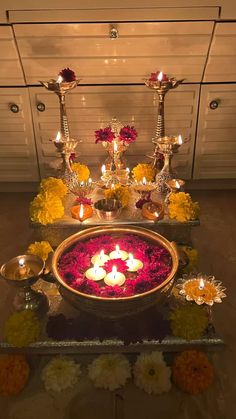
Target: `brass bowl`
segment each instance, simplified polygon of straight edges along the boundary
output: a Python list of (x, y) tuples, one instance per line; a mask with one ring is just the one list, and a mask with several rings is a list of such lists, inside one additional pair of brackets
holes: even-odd
[[(111, 318), (117, 318), (135, 314), (146, 309), (152, 305), (163, 300), (173, 285), (176, 272), (178, 268), (178, 256), (175, 248), (167, 239), (155, 232), (140, 227), (132, 226), (112, 227), (114, 226), (100, 226), (81, 231), (69, 237), (59, 245), (54, 254), (52, 262), (52, 271), (59, 285), (59, 290), (62, 296), (78, 309), (84, 310), (99, 316)], [(154, 244), (161, 245), (167, 249), (172, 258), (172, 268), (170, 273), (163, 283), (152, 289), (144, 293), (122, 298), (112, 298), (89, 295), (85, 294), (70, 287), (64, 280), (60, 274), (58, 267), (58, 262), (62, 254), (77, 242), (87, 240), (104, 234), (111, 234), (115, 236), (125, 234), (134, 234)]]
[(98, 216), (99, 219), (107, 221), (110, 221), (116, 218), (120, 215), (122, 208), (121, 202), (115, 199), (102, 199), (95, 202), (94, 207)]
[[(33, 285), (37, 281), (39, 277), (43, 272), (44, 268), (44, 263), (42, 259), (35, 255), (31, 254), (27, 254), (25, 255), (21, 255), (13, 258), (4, 264), (2, 266), (0, 270), (0, 277), (8, 282), (8, 284), (18, 287), (25, 287)], [(14, 278), (14, 274), (19, 266), (20, 259), (23, 259), (30, 270), (30, 274), (26, 277), (28, 278), (18, 279)]]

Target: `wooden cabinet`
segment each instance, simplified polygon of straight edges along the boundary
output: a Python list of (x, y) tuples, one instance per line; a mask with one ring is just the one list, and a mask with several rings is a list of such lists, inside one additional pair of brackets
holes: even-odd
[(26, 88), (0, 88), (0, 175), (0, 182), (23, 182), (38, 181), (39, 177), (38, 164), (36, 152), (34, 135), (32, 123), (28, 89)]
[(14, 38), (13, 31), (11, 26), (0, 26), (0, 48), (1, 54), (0, 77), (0, 86), (25, 85), (23, 73), (17, 49)]
[(202, 86), (199, 119), (197, 135), (196, 148), (194, 167), (194, 179), (213, 179), (236, 178), (236, 84), (230, 84), (228, 85), (206, 85)]
[[(103, 164), (106, 153), (101, 144), (94, 145), (94, 130), (107, 126), (112, 117), (116, 116), (124, 124), (134, 125), (138, 131), (138, 137), (136, 143), (131, 145), (126, 153), (128, 163), (131, 167), (141, 161), (148, 160), (145, 156), (153, 151), (152, 138), (155, 132), (157, 108), (157, 99), (152, 91), (144, 86), (79, 86), (67, 96), (67, 109), (72, 138), (82, 139), (82, 143), (77, 147), (81, 155), (78, 160), (87, 164), (94, 170)], [(198, 85), (183, 85), (168, 94), (166, 98), (166, 133), (171, 134), (179, 133), (189, 141), (182, 147), (180, 152), (175, 159), (175, 164), (178, 168), (180, 175), (187, 179), (191, 177), (198, 99), (199, 89)], [(51, 93), (40, 87), (30, 88), (31, 104), (33, 112), (34, 125), (41, 176), (43, 177), (50, 174), (49, 164), (56, 155), (55, 148), (50, 140), (54, 139), (59, 129), (59, 113), (58, 100), (55, 94)], [(37, 110), (37, 103), (43, 103), (46, 111), (42, 112)]]

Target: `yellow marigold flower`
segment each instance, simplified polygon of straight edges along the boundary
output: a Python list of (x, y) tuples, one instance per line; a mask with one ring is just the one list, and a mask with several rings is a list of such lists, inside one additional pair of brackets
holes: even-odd
[(119, 185), (115, 185), (114, 188), (105, 190), (105, 197), (108, 198), (112, 199), (116, 199), (120, 201), (123, 208), (127, 207), (129, 202), (130, 196), (130, 194), (129, 187), (118, 184)]
[(54, 251), (48, 241), (42, 241), (40, 242), (35, 242), (29, 245), (27, 252), (29, 254), (33, 254), (38, 256), (45, 261), (46, 260), (47, 260), (49, 252), (50, 253)]
[(187, 340), (197, 339), (201, 338), (208, 325), (208, 317), (205, 309), (196, 305), (187, 304), (179, 307), (172, 312), (170, 316), (171, 325), (171, 329), (174, 336), (177, 336)]
[(139, 182), (140, 180), (141, 182), (144, 176), (148, 182), (150, 182), (154, 180), (155, 173), (155, 169), (152, 168), (151, 164), (145, 163), (139, 163), (138, 165), (133, 168), (132, 173), (134, 179)]
[(196, 249), (189, 246), (181, 246), (181, 248), (186, 254), (189, 260), (188, 265), (182, 270), (187, 273), (192, 272), (197, 265), (198, 261), (198, 252)]
[(198, 203), (192, 201), (191, 197), (188, 193), (182, 192), (178, 192), (180, 193), (171, 193), (169, 199), (168, 212), (169, 210), (169, 217), (176, 220), (180, 222), (186, 222), (192, 220), (194, 220), (198, 218), (200, 209)]
[(27, 310), (22, 311), (13, 313), (6, 321), (4, 328), (4, 334), (7, 342), (15, 346), (19, 347), (23, 347), (35, 342), (38, 338), (41, 330), (41, 326), (39, 321), (37, 317), (33, 311)]
[(33, 200), (30, 204), (30, 217), (33, 222), (40, 223), (44, 225), (52, 223), (57, 219), (63, 217), (64, 213), (64, 207), (60, 198), (54, 194), (47, 192), (39, 193)]
[(66, 195), (67, 191), (67, 187), (63, 181), (64, 180), (52, 177), (48, 177), (48, 178), (43, 179), (40, 184), (40, 188), (41, 192), (48, 192), (53, 194), (59, 197), (59, 198), (63, 198)]
[(193, 394), (197, 394), (202, 392), (206, 390), (210, 385), (213, 381), (214, 376), (214, 372), (212, 364), (209, 361), (206, 355), (202, 352), (194, 350), (189, 350), (181, 353), (176, 356), (174, 363), (172, 367), (172, 377), (175, 384), (182, 390), (188, 393)]
[(88, 167), (85, 165), (78, 162), (77, 163), (73, 163), (71, 166), (72, 170), (77, 174), (78, 179), (80, 182), (85, 181), (83, 182), (87, 181), (90, 175), (90, 171)]
[(25, 386), (27, 382), (29, 377), (30, 369), (29, 365), (23, 355), (2, 355), (0, 358), (0, 393), (4, 395), (15, 395), (22, 391)]

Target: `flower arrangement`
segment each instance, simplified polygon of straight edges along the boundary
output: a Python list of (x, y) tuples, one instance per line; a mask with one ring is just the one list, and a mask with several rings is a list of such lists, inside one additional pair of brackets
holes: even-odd
[(61, 76), (64, 82), (69, 82), (76, 81), (76, 75), (73, 70), (72, 70), (68, 68), (64, 68), (66, 69), (62, 69), (59, 73), (59, 76)]
[(41, 374), (41, 378), (44, 383), (45, 389), (48, 391), (60, 392), (73, 387), (77, 384), (79, 377), (81, 373), (80, 365), (76, 363), (73, 359), (68, 357), (58, 356), (51, 359), (43, 369)]
[[(114, 238), (108, 235), (102, 235), (83, 242), (79, 242), (60, 257), (58, 266), (61, 275), (69, 286), (81, 292), (86, 294), (110, 298), (119, 297), (125, 297), (143, 293), (154, 288), (162, 283), (170, 273), (172, 264), (169, 252), (163, 246), (157, 246), (147, 242), (136, 235), (128, 234), (118, 238)], [(126, 281), (123, 286), (112, 287), (102, 283), (98, 285), (98, 283), (92, 280), (86, 279), (84, 272), (91, 267), (91, 258), (103, 249), (105, 253), (109, 253), (115, 249), (115, 245), (119, 245), (121, 249), (133, 254), (134, 258), (141, 260), (143, 264), (143, 268), (139, 269), (135, 274), (127, 271), (126, 263), (119, 259), (112, 263), (108, 260), (108, 271), (111, 266), (117, 265), (125, 273)]]
[(131, 368), (129, 362), (125, 356), (120, 354), (103, 354), (94, 359), (92, 363), (88, 367), (88, 374), (89, 378), (94, 382), (95, 387), (107, 389), (111, 391), (115, 390), (125, 385), (127, 380), (131, 377)]
[(63, 217), (64, 213), (64, 207), (60, 198), (54, 194), (50, 192), (44, 192), (38, 194), (33, 200), (30, 204), (30, 217), (31, 221), (45, 225), (52, 223), (57, 219)]
[(186, 253), (186, 254), (188, 258), (188, 263), (183, 269), (184, 272), (186, 273), (193, 272), (196, 267), (197, 267), (198, 261), (198, 253), (197, 249), (187, 246), (183, 245), (179, 247)]
[(209, 361), (206, 355), (202, 352), (193, 350), (189, 350), (177, 355), (175, 359), (174, 363), (172, 367), (172, 377), (175, 384), (182, 390), (188, 393), (193, 394), (198, 394), (206, 390), (211, 384), (213, 382), (214, 372), (212, 364)]
[(16, 312), (9, 316), (5, 323), (4, 330), (4, 334), (7, 342), (15, 346), (19, 347), (23, 347), (28, 345), (36, 341), (39, 337), (41, 329), (40, 323), (33, 311), (29, 310), (24, 310), (20, 312)]
[(127, 125), (127, 126), (122, 127), (119, 132), (117, 137), (116, 138), (116, 133), (112, 130), (111, 126), (105, 127), (104, 129), (100, 129), (95, 131), (95, 143), (102, 142), (112, 143), (115, 138), (124, 143), (125, 145), (129, 145), (131, 143), (135, 142), (138, 135), (136, 129), (132, 126)]
[(104, 192), (106, 198), (116, 199), (119, 200), (123, 208), (127, 207), (129, 203), (130, 195), (130, 191), (128, 186), (125, 186), (118, 184), (112, 188), (106, 189)]
[(15, 395), (21, 392), (24, 388), (29, 378), (30, 368), (28, 363), (23, 355), (2, 355), (0, 358), (0, 394), (7, 395)]
[(33, 254), (38, 256), (44, 261), (46, 261), (48, 257), (49, 253), (53, 252), (53, 250), (49, 242), (47, 241), (42, 241), (40, 242), (35, 242), (29, 245), (27, 251), (28, 254)]
[(174, 219), (180, 222), (186, 222), (192, 220), (194, 220), (198, 218), (200, 209), (198, 203), (192, 201), (191, 197), (188, 193), (182, 192), (178, 192), (180, 193), (171, 193), (169, 197), (169, 203), (168, 207), (169, 215), (170, 219)]
[(81, 182), (85, 182), (89, 179), (90, 173), (89, 168), (85, 165), (78, 162), (74, 163), (72, 163), (71, 168), (77, 175), (78, 181)]
[(124, 261), (121, 259), (111, 259), (113, 260), (109, 260), (104, 264), (104, 268), (107, 272), (111, 272), (112, 271), (112, 267), (115, 265), (118, 271), (119, 272), (123, 272), (127, 271), (128, 267), (126, 261)]
[(168, 392), (171, 387), (170, 375), (171, 377), (171, 370), (166, 364), (164, 360), (161, 352), (156, 351), (149, 354), (143, 353), (139, 355), (137, 359), (133, 369), (134, 379), (135, 385), (150, 394), (160, 394), (164, 392)]
[(155, 174), (155, 170), (153, 169), (151, 164), (147, 163), (139, 163), (138, 165), (133, 168), (132, 173), (134, 180), (138, 182), (143, 181), (141, 180), (145, 177), (148, 182), (152, 182), (154, 180)]
[(67, 187), (63, 181), (62, 179), (52, 177), (48, 177), (48, 178), (43, 179), (40, 184), (40, 192), (43, 193), (48, 192), (60, 198), (62, 198), (66, 195), (67, 191)]
[(202, 307), (190, 304), (186, 304), (177, 308), (170, 314), (171, 328), (173, 335), (180, 337), (187, 340), (200, 339), (204, 333), (207, 327), (209, 322), (208, 317), (206, 310)]

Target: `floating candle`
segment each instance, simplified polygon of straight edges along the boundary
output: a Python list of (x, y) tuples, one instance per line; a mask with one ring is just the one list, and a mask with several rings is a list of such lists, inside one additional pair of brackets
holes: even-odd
[(120, 250), (119, 244), (115, 246), (116, 250), (114, 251), (112, 251), (109, 255), (111, 260), (112, 259), (119, 259), (126, 260), (128, 257), (128, 253), (126, 251)]
[(101, 267), (96, 264), (95, 263), (94, 267), (88, 269), (85, 273), (86, 278), (89, 279), (96, 281), (102, 280), (106, 275), (106, 271)]
[(126, 269), (130, 272), (134, 272), (138, 271), (138, 270), (143, 268), (143, 264), (141, 260), (137, 259), (134, 259), (133, 255), (130, 252), (128, 260), (126, 262), (128, 269)]
[(104, 266), (104, 265), (110, 258), (106, 253), (105, 255), (104, 250), (101, 250), (100, 254), (95, 255), (92, 257), (91, 262), (95, 265), (100, 266)]
[(120, 272), (117, 272), (117, 270), (116, 266), (113, 266), (112, 271), (113, 272), (108, 273), (104, 279), (104, 281), (107, 285), (112, 286), (119, 285), (119, 286), (123, 285), (126, 279), (124, 274)]

